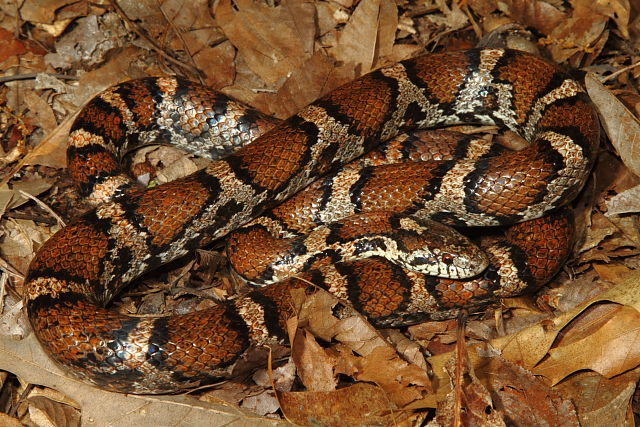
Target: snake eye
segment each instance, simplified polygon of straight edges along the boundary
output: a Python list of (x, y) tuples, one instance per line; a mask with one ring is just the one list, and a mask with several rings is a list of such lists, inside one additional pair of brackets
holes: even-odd
[(448, 265), (449, 265), (453, 264), (454, 260), (454, 255), (450, 254), (443, 254), (442, 257), (442, 262), (443, 262)]

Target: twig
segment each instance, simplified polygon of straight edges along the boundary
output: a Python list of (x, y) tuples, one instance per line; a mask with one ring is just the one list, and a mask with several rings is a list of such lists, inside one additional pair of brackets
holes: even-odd
[(452, 425), (457, 427), (462, 426), (461, 416), (463, 404), (462, 400), (463, 392), (463, 387), (464, 369), (467, 357), (465, 345), (465, 336), (466, 314), (463, 309), (458, 315), (456, 325), (456, 345), (455, 349), (456, 353), (455, 359), (454, 384), (454, 393), (455, 399), (453, 412), (454, 416)]
[[(168, 24), (176, 35), (181, 41), (187, 55), (194, 69), (197, 69), (197, 66), (194, 60), (188, 44), (183, 38), (182, 34), (174, 24), (174, 20), (169, 18), (166, 14), (161, 5), (159, 1), (156, 1), (159, 9)], [(197, 73), (197, 77), (204, 86), (205, 83), (200, 73)]]
[(27, 384), (23, 391), (15, 402), (16, 403), (12, 404), (7, 413), (10, 417), (16, 417), (18, 408), (22, 402), (26, 399), (33, 389), (35, 385), (31, 383)]
[(141, 30), (138, 25), (129, 19), (128, 17), (118, 4), (116, 0), (109, 0), (109, 2), (119, 15), (138, 36), (142, 38), (150, 44), (151, 48), (164, 58), (178, 66), (186, 69), (195, 76), (199, 75), (199, 71), (190, 65), (173, 57), (167, 53), (151, 38), (147, 35), (145, 31)]
[(63, 219), (59, 216), (47, 205), (36, 197), (22, 190), (19, 190), (19, 193), (24, 197), (26, 197), (36, 202), (40, 207), (44, 209), (57, 220), (58, 223), (63, 227), (66, 225)]
[(601, 83), (603, 83), (616, 77), (622, 73), (627, 71), (633, 68), (640, 66), (640, 61), (638, 61), (638, 62), (622, 68), (613, 73), (612, 74), (601, 79)]
[(4, 303), (6, 294), (6, 290), (8, 278), (8, 274), (4, 273), (0, 276), (0, 313), (4, 314)]
[(78, 80), (78, 77), (61, 74), (36, 73), (35, 73), (25, 73), (21, 74), (0, 76), (0, 83), (2, 83), (19, 80), (25, 80), (32, 79), (36, 78), (39, 74), (43, 74), (60, 79), (69, 80)]
[(55, 225), (57, 222), (57, 220), (51, 218), (38, 215), (35, 215), (18, 212), (7, 212), (3, 215), (8, 218), (27, 220), (29, 220), (49, 225)]

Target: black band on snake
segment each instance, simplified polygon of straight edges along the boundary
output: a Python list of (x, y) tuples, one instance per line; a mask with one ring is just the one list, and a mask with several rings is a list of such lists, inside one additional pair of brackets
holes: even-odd
[[(377, 326), (394, 326), (455, 315), (461, 308), (477, 306), (536, 288), (551, 278), (566, 258), (571, 244), (571, 219), (557, 209), (571, 201), (582, 188), (592, 166), (599, 139), (598, 117), (580, 85), (547, 61), (523, 52), (488, 49), (427, 55), (377, 70), (329, 93), (284, 122), (277, 123), (213, 91), (173, 78), (150, 78), (119, 84), (96, 97), (81, 111), (70, 132), (69, 171), (82, 193), (98, 206), (55, 234), (36, 254), (26, 280), (25, 302), (33, 329), (48, 354), (76, 377), (113, 391), (158, 394), (209, 383), (227, 375), (235, 363), (253, 345), (286, 340), (284, 323), (292, 314), (291, 289), (313, 289), (307, 281), (286, 277), (290, 264), (296, 264), (295, 274), (327, 289), (365, 314)], [(131, 317), (103, 307), (127, 284), (144, 273), (235, 231), (226, 250), (236, 270), (258, 284), (281, 281), (205, 311), (154, 319)], [(173, 144), (211, 158), (228, 156), (189, 176), (142, 192), (120, 171), (119, 158), (129, 149), (156, 140)], [(420, 151), (421, 143), (408, 137), (390, 142), (386, 149), (341, 167), (402, 132), (463, 123), (495, 124), (515, 131), (532, 144), (517, 153), (469, 139)], [(479, 273), (466, 267), (484, 265), (485, 261), (463, 261), (454, 255), (464, 240), (433, 220), (456, 226), (487, 226), (511, 224), (504, 238), (485, 247), (490, 266)], [(432, 233), (443, 246), (434, 249), (423, 244)], [(412, 270), (416, 269), (455, 278), (439, 278)]]

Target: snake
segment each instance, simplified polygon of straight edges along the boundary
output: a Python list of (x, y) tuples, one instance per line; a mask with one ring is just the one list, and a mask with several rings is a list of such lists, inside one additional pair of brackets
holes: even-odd
[[(204, 385), (232, 375), (234, 366), (252, 347), (286, 341), (285, 321), (295, 314), (292, 291), (325, 288), (382, 328), (454, 315), (462, 309), (526, 291), (545, 282), (557, 272), (570, 250), (570, 217), (561, 209), (577, 196), (589, 176), (599, 142), (599, 117), (580, 84), (551, 62), (523, 51), (495, 49), (473, 49), (422, 55), (374, 71), (330, 92), (289, 118), (279, 122), (210, 89), (171, 76), (128, 81), (105, 90), (81, 109), (69, 133), (68, 170), (80, 193), (96, 206), (55, 233), (35, 254), (25, 279), (24, 303), (32, 329), (46, 353), (73, 377), (108, 390), (129, 393), (169, 393)], [(232, 233), (227, 252), (237, 274), (249, 276), (261, 285), (247, 294), (205, 310), (155, 318), (137, 317), (115, 311), (106, 304), (138, 276)], [(213, 160), (205, 167), (185, 177), (144, 190), (121, 171), (120, 160), (130, 149), (153, 142), (169, 143)], [(408, 162), (373, 165), (382, 157), (416, 156), (402, 146), (421, 146), (411, 136), (394, 140), (383, 153), (375, 150), (383, 142), (416, 130), (470, 123), (495, 125), (515, 132), (530, 143), (522, 150), (510, 151), (465, 139)], [(488, 267), (481, 271), (452, 272), (470, 262), (458, 262), (454, 251), (467, 244), (457, 238), (436, 238), (433, 233), (463, 226), (492, 228), (508, 225), (504, 239), (486, 246)], [(420, 245), (417, 238), (425, 235), (451, 247), (412, 257), (401, 254)], [(286, 279), (280, 268), (292, 258), (301, 258), (302, 271)], [(445, 278), (407, 268), (427, 263)], [(275, 245), (275, 254), (263, 259), (262, 249)], [(347, 257), (347, 253), (367, 252), (366, 258)], [(349, 250), (336, 249), (335, 242), (345, 242)], [(401, 264), (386, 252), (400, 253)], [(276, 241), (264, 236), (276, 232)]]

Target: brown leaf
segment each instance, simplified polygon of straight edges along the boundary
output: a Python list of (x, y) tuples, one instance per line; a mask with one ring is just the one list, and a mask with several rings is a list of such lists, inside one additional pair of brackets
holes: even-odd
[(517, 22), (525, 26), (529, 26), (534, 28), (543, 34), (548, 35), (563, 21), (567, 18), (565, 14), (547, 2), (534, 0), (505, 0), (498, 3), (499, 8)]
[(56, 119), (52, 109), (48, 103), (33, 91), (29, 90), (24, 92), (24, 100), (30, 110), (29, 115), (34, 118), (34, 123), (42, 129), (46, 135), (55, 129), (57, 125)]
[(400, 407), (404, 407), (412, 403), (416, 407), (418, 401), (422, 399), (431, 392), (431, 383), (426, 371), (418, 366), (406, 362), (390, 347), (377, 347), (371, 354), (358, 360), (354, 365), (358, 367), (358, 371), (354, 376), (357, 380), (372, 382), (378, 385), (388, 394), (388, 398)]
[(53, 23), (56, 13), (56, 11), (66, 5), (75, 3), (75, 0), (44, 0), (40, 1), (26, 2), (20, 8), (20, 17), (26, 21), (37, 23)]
[(286, 118), (297, 112), (316, 99), (342, 84), (352, 80), (356, 77), (355, 68), (352, 63), (339, 66), (329, 57), (321, 51), (317, 51), (314, 55), (307, 60), (297, 69), (292, 72), (290, 76), (284, 83), (275, 96), (266, 94), (256, 99), (254, 106), (260, 110), (281, 118)]
[(380, 0), (363, 0), (359, 4), (351, 16), (348, 22), (340, 33), (338, 45), (332, 50), (332, 54), (337, 61), (357, 65), (357, 74), (361, 75), (371, 70), (375, 60), (376, 48), (375, 50), (378, 31), (378, 18), (380, 6)]
[(303, 425), (342, 426), (355, 425), (390, 425), (404, 418), (401, 412), (395, 412), (396, 408), (388, 399), (385, 392), (375, 385), (359, 383), (352, 386), (334, 391), (324, 392), (296, 392), (278, 393), (281, 408), (287, 419), (296, 424)]
[(585, 79), (586, 88), (600, 115), (602, 124), (613, 146), (615, 147), (623, 162), (631, 171), (640, 177), (640, 121), (626, 108), (624, 104), (620, 101), (603, 85), (599, 81), (595, 76), (589, 74)]
[[(609, 376), (617, 375), (638, 365), (638, 348), (635, 322), (640, 321), (640, 292), (637, 285), (640, 280), (640, 273), (635, 271), (628, 274), (613, 287), (603, 292), (595, 298), (580, 305), (552, 319), (548, 319), (509, 335), (491, 340), (488, 344), (499, 351), (504, 359), (514, 362), (530, 370), (536, 374), (548, 376), (552, 381), (557, 382), (574, 372), (585, 369), (592, 369)], [(605, 301), (624, 305), (614, 317), (610, 314), (601, 316), (604, 321), (594, 326), (594, 331), (584, 332), (578, 335), (569, 335), (560, 346), (551, 347), (568, 325), (590, 306), (599, 301)], [(433, 375), (441, 380), (436, 391), (438, 395), (448, 391), (448, 387), (442, 388), (443, 382), (448, 377), (443, 366), (451, 356), (451, 352), (428, 358), (433, 370)], [(477, 357), (475, 351), (470, 351), (469, 356), (473, 362)], [(586, 348), (594, 350), (586, 352)]]
[(196, 65), (205, 75), (205, 84), (215, 89), (220, 89), (233, 83), (236, 72), (234, 61), (235, 55), (235, 50), (230, 42), (226, 41), (213, 47), (200, 50), (194, 56), (194, 61)]
[(553, 388), (570, 398), (578, 410), (580, 425), (585, 426), (630, 426), (634, 425), (633, 415), (629, 409), (629, 403), (633, 396), (640, 373), (637, 368), (624, 374), (608, 379), (594, 372), (579, 372)]
[(476, 365), (474, 371), (477, 377), (488, 389), (496, 409), (500, 411), (514, 425), (548, 425), (579, 426), (578, 417), (571, 400), (563, 398), (561, 394), (553, 390), (541, 379), (518, 365), (505, 360), (496, 354), (490, 354), (485, 357), (481, 357)]
[(295, 363), (301, 380), (305, 387), (310, 391), (330, 391), (335, 390), (338, 382), (334, 373), (335, 361), (335, 355), (332, 355), (318, 344), (313, 336), (309, 333), (299, 329), (292, 346), (292, 352), (291, 356)]
[[(600, 0), (596, 2), (584, 2), (587, 6), (588, 10), (595, 9), (600, 13), (613, 19), (617, 26), (623, 38), (628, 39), (629, 37), (629, 30), (628, 26), (630, 17), (631, 9), (629, 0)], [(575, 9), (578, 9), (579, 1)]]
[(609, 314), (602, 318), (596, 330), (583, 338), (549, 350), (549, 357), (535, 368), (534, 372), (548, 378), (555, 384), (570, 374), (579, 370), (588, 369), (595, 371), (608, 378), (612, 377), (640, 365), (640, 314), (634, 309), (620, 306), (614, 315)]
[(30, 417), (37, 425), (41, 425), (70, 426), (68, 427), (80, 426), (80, 413), (77, 409), (65, 404), (54, 401), (44, 396), (29, 397), (30, 408), (29, 406)]
[(4, 61), (11, 56), (15, 56), (23, 54), (27, 51), (24, 45), (21, 41), (14, 39), (13, 34), (5, 29), (1, 28), (0, 31), (0, 62)]
[(243, 1), (235, 1), (238, 11), (233, 10), (230, 0), (222, 0), (217, 6), (215, 12), (217, 21), (228, 38), (237, 49), (252, 70), (267, 84), (272, 85), (284, 78), (294, 69), (298, 68), (312, 53), (313, 39), (315, 35), (315, 27), (312, 20), (316, 10), (312, 5), (293, 1), (283, 2), (280, 6), (270, 7), (262, 3)]
[(580, 17), (573, 16), (561, 22), (550, 34), (543, 42), (550, 45), (549, 50), (554, 61), (558, 63), (562, 63), (573, 55), (577, 53), (585, 52), (602, 34), (606, 27), (607, 22), (607, 18), (596, 13), (591, 13)]
[[(495, 426), (506, 426), (501, 413), (495, 409), (490, 395), (487, 389), (480, 383), (475, 375), (464, 350), (463, 349), (461, 361), (458, 357), (458, 351), (455, 357), (450, 357), (444, 366), (448, 375), (451, 390), (446, 396), (444, 400), (438, 402), (436, 420), (442, 425), (460, 425)], [(458, 345), (464, 346), (464, 342)], [(454, 386), (458, 383), (459, 387)]]
[(376, 48), (376, 63), (382, 58), (391, 55), (395, 40), (396, 32), (399, 20), (397, 7), (395, 2), (386, 1), (382, 1), (379, 6), (378, 23), (378, 28)]
[[(360, 316), (353, 316), (338, 320), (333, 316), (332, 309), (337, 300), (324, 292), (318, 292), (307, 299), (299, 315), (300, 322), (308, 322), (308, 329), (328, 342), (333, 338), (339, 341), (344, 345), (335, 348), (340, 354), (335, 371), (352, 376), (356, 379), (376, 383), (388, 394), (388, 399), (401, 408), (409, 404), (421, 407), (420, 401), (431, 393), (431, 382), (425, 370), (419, 366), (409, 363), (397, 354), (396, 350), (370, 325)], [(359, 353), (355, 356), (352, 352)]]

